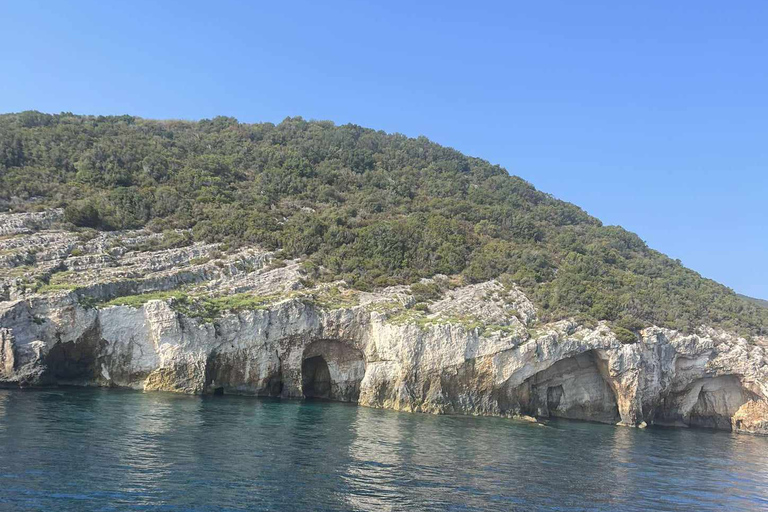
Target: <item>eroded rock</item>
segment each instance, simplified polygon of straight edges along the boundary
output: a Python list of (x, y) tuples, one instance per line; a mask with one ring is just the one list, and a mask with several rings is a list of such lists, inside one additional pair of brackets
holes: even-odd
[[(748, 341), (733, 334), (703, 327), (694, 335), (656, 327), (644, 329), (637, 343), (621, 344), (605, 323), (591, 327), (569, 320), (541, 325), (534, 306), (520, 290), (494, 281), (449, 289), (425, 310), (416, 308), (408, 286), (364, 293), (346, 289), (343, 282), (306, 288), (298, 260), (272, 265), (275, 254), (252, 248), (221, 255), (215, 245), (194, 245), (173, 249), (140, 251), (134, 248), (157, 235), (141, 232), (100, 234), (85, 243), (69, 232), (34, 231), (2, 240), (8, 257), (30, 249), (21, 238), (39, 244), (30, 275), (48, 279), (49, 284), (28, 290), (29, 277), (10, 262), (0, 273), (0, 340), (0, 385), (13, 386), (69, 384), (111, 386), (190, 393), (231, 393), (294, 398), (322, 398), (406, 411), (547, 418), (560, 417), (637, 426), (656, 424), (713, 428), (753, 433), (768, 433), (768, 365), (765, 338)], [(140, 294), (124, 305), (108, 305), (106, 301), (128, 295), (181, 289), (185, 295), (143, 301)], [(194, 301), (208, 297), (220, 298), (219, 309), (209, 310)]]

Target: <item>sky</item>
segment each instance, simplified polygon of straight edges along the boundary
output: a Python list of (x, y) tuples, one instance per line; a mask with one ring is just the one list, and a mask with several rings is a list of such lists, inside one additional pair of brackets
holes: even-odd
[(681, 260), (687, 266), (746, 295), (768, 299), (768, 2), (757, 0), (730, 2), (699, 0), (624, 2), (609, 1), (403, 2), (269, 2), (197, 1), (65, 2), (0, 0), (0, 112), (31, 110), (85, 114), (128, 114), (151, 118), (202, 119), (226, 114), (245, 122), (278, 122), (290, 115), (348, 123), (430, 139), (500, 165), (556, 197), (573, 202), (601, 220), (638, 233), (651, 247)]

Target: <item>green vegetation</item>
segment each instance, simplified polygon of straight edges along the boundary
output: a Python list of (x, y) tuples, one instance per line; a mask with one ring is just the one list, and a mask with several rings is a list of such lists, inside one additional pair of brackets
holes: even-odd
[(364, 308), (369, 311), (387, 314), (393, 314), (399, 310), (404, 309), (402, 304), (398, 301), (394, 299), (390, 299), (382, 301), (369, 303)]
[(483, 327), (483, 334), (489, 334), (493, 333), (498, 332), (503, 336), (507, 336), (516, 333), (517, 329), (511, 325), (485, 324)]
[(428, 324), (437, 322), (433, 322), (427, 317), (425, 312), (417, 310), (412, 308), (408, 309), (404, 308), (394, 308), (388, 311), (383, 311), (387, 313), (387, 318), (390, 323), (398, 325), (411, 324), (415, 325), (421, 329), (425, 329)]
[(191, 245), (193, 241), (191, 234), (187, 231), (178, 231), (166, 229), (162, 233), (162, 237), (150, 238), (141, 243), (131, 246), (130, 249), (141, 252), (148, 251), (155, 251), (185, 247)]
[(77, 289), (77, 284), (70, 279), (76, 274), (71, 270), (60, 270), (64, 267), (60, 267), (53, 270), (51, 274), (46, 274), (38, 277), (32, 282), (30, 287), (37, 293), (46, 293), (64, 290), (69, 291)]
[(738, 296), (761, 307), (768, 308), (768, 300), (760, 299), (747, 296), (739, 294)]
[(76, 285), (67, 283), (54, 283), (52, 284), (45, 284), (41, 285), (35, 289), (35, 293), (47, 293), (64, 290), (69, 291), (76, 289)]
[(189, 299), (185, 301), (179, 301), (177, 308), (188, 316), (202, 319), (208, 321), (212, 321), (226, 312), (234, 312), (265, 309), (269, 303), (275, 301), (277, 297), (271, 296), (259, 296), (248, 293), (242, 293), (222, 297)]
[(104, 307), (111, 306), (127, 306), (135, 308), (139, 308), (151, 300), (167, 300), (172, 298), (178, 301), (187, 302), (189, 299), (187, 294), (181, 291), (162, 291), (158, 292), (150, 292), (142, 294), (119, 297), (99, 305)]
[(300, 297), (305, 297), (310, 300), (319, 307), (329, 310), (356, 306), (359, 302), (358, 294), (353, 290), (342, 290), (335, 286), (332, 286), (313, 292), (311, 297), (303, 294), (297, 295)]
[(411, 293), (413, 294), (414, 300), (418, 303), (433, 301), (439, 299), (442, 295), (446, 288), (445, 286), (440, 286), (444, 283), (436, 282), (429, 282), (427, 283), (414, 283), (411, 287)]
[(219, 317), (226, 312), (234, 312), (265, 309), (270, 302), (274, 302), (278, 298), (274, 296), (259, 296), (248, 293), (244, 293), (218, 297), (194, 297), (183, 291), (177, 290), (150, 292), (142, 294), (120, 297), (98, 305), (102, 307), (121, 305), (139, 308), (151, 300), (161, 300), (166, 301), (173, 298), (171, 305), (176, 310), (188, 316), (210, 322)]
[(635, 343), (637, 340), (637, 336), (631, 331), (627, 329), (622, 327), (614, 326), (612, 329), (617, 338), (620, 343), (626, 344)]
[[(305, 256), (314, 267), (313, 281), (343, 279), (357, 289), (412, 283), (435, 274), (457, 275), (470, 284), (507, 274), (540, 306), (541, 320), (548, 321), (574, 315), (584, 319), (605, 320), (630, 331), (651, 323), (689, 331), (703, 323), (755, 334), (768, 332), (768, 310), (741, 298), (727, 288), (703, 277), (650, 248), (638, 237), (617, 226), (605, 226), (574, 205), (557, 200), (497, 166), (438, 145), (422, 137), (414, 139), (355, 126), (288, 118), (279, 124), (243, 124), (225, 116), (198, 122), (146, 120), (130, 116), (102, 117), (24, 112), (0, 116), (0, 210), (20, 211), (64, 206), (66, 220), (79, 228), (106, 230), (146, 227), (157, 231), (192, 228), (191, 239), (179, 234), (168, 243), (223, 242), (230, 250), (249, 243), (282, 250), (285, 258)], [(418, 293), (426, 300), (435, 292), (427, 287)]]
[(444, 325), (448, 324), (462, 326), (466, 332), (477, 330), (480, 335), (488, 335), (494, 332), (501, 332), (502, 335), (507, 335), (515, 331), (513, 327), (485, 323), (474, 315), (438, 315), (431, 318), (427, 316), (428, 312), (423, 308), (417, 307), (421, 304), (416, 304), (411, 309), (396, 309), (389, 311), (388, 321), (394, 324), (402, 325), (405, 324), (412, 324), (423, 330), (435, 325)]

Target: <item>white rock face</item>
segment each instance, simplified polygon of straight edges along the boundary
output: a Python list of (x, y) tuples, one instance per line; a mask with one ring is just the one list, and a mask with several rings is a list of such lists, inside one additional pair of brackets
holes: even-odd
[[(605, 323), (592, 328), (569, 320), (548, 324), (538, 324), (535, 307), (521, 291), (494, 281), (448, 290), (425, 311), (416, 311), (408, 287), (395, 287), (376, 293), (358, 293), (339, 285), (302, 289), (298, 263), (269, 267), (272, 254), (251, 250), (218, 256), (211, 246), (194, 246), (158, 252), (123, 251), (98, 271), (109, 243), (91, 241), (80, 256), (54, 259), (54, 267), (78, 284), (74, 290), (22, 291), (0, 302), (0, 384), (7, 386), (67, 384), (113, 386), (192, 393), (231, 393), (299, 398), (311, 396), (407, 411), (507, 416), (561, 417), (637, 426), (656, 424), (703, 427), (768, 434), (768, 339), (748, 341), (730, 333), (704, 328), (691, 335), (656, 327), (645, 329), (637, 343), (621, 344)], [(138, 307), (93, 305), (94, 300), (178, 287), (180, 283), (205, 295), (224, 297), (236, 293), (271, 297), (208, 317), (196, 315), (182, 299), (150, 300)], [(28, 235), (48, 242), (49, 255), (68, 245), (72, 235), (42, 232)], [(21, 247), (15, 236), (0, 243)], [(216, 260), (199, 262), (201, 253)]]
[[(565, 321), (541, 327), (533, 337), (527, 331), (489, 332), (453, 323), (392, 322), (388, 315), (361, 305), (328, 310), (298, 299), (286, 299), (259, 310), (225, 314), (215, 324), (189, 318), (174, 310), (168, 301), (153, 300), (138, 308), (114, 306), (98, 310), (82, 308), (71, 294), (47, 301), (11, 301), (0, 305), (0, 369), (4, 383), (25, 385), (61, 382), (195, 393), (217, 392), (291, 397), (316, 396), (408, 411), (516, 416), (562, 417), (641, 426), (654, 423), (740, 430), (732, 420), (744, 406), (752, 410), (768, 396), (768, 362), (763, 348), (723, 332), (710, 331), (687, 336), (662, 328), (646, 329), (640, 342), (623, 346), (604, 324), (592, 329)], [(30, 381), (29, 366), (45, 368)]]
[(55, 209), (37, 213), (28, 213), (8, 214), (0, 215), (0, 236), (14, 235), (19, 234), (31, 233), (37, 230), (49, 227), (55, 222), (60, 220), (63, 215), (63, 209)]

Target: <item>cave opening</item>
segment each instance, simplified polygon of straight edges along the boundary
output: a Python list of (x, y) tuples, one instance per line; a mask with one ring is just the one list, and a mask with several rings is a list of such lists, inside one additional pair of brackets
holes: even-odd
[(44, 358), (48, 375), (60, 384), (82, 384), (91, 382), (99, 377), (99, 358), (106, 343), (100, 336), (99, 325), (95, 325), (82, 334), (80, 338), (70, 341), (60, 341), (53, 345)]
[(302, 390), (304, 398), (325, 399), (331, 399), (331, 378), (329, 368), (327, 363), (323, 356), (314, 356), (304, 360), (302, 364)]
[(722, 375), (713, 377), (706, 377), (695, 380), (686, 386), (671, 392), (665, 397), (653, 420), (655, 424), (661, 425), (684, 426), (731, 431), (734, 426), (738, 429), (741, 425), (732, 419), (741, 406), (751, 400), (760, 399), (757, 395), (744, 387), (739, 377), (735, 375)]
[(361, 384), (365, 374), (365, 362), (362, 352), (350, 343), (337, 339), (317, 339), (308, 344), (303, 351), (301, 374), (301, 395), (306, 398), (324, 399), (345, 402), (358, 402)]
[(514, 392), (524, 413), (539, 417), (560, 418), (594, 421), (605, 423), (617, 423), (620, 419), (616, 395), (605, 377), (606, 370), (601, 369), (601, 362), (594, 351), (587, 351), (580, 354), (560, 360), (550, 367), (537, 373), (528, 379)]

